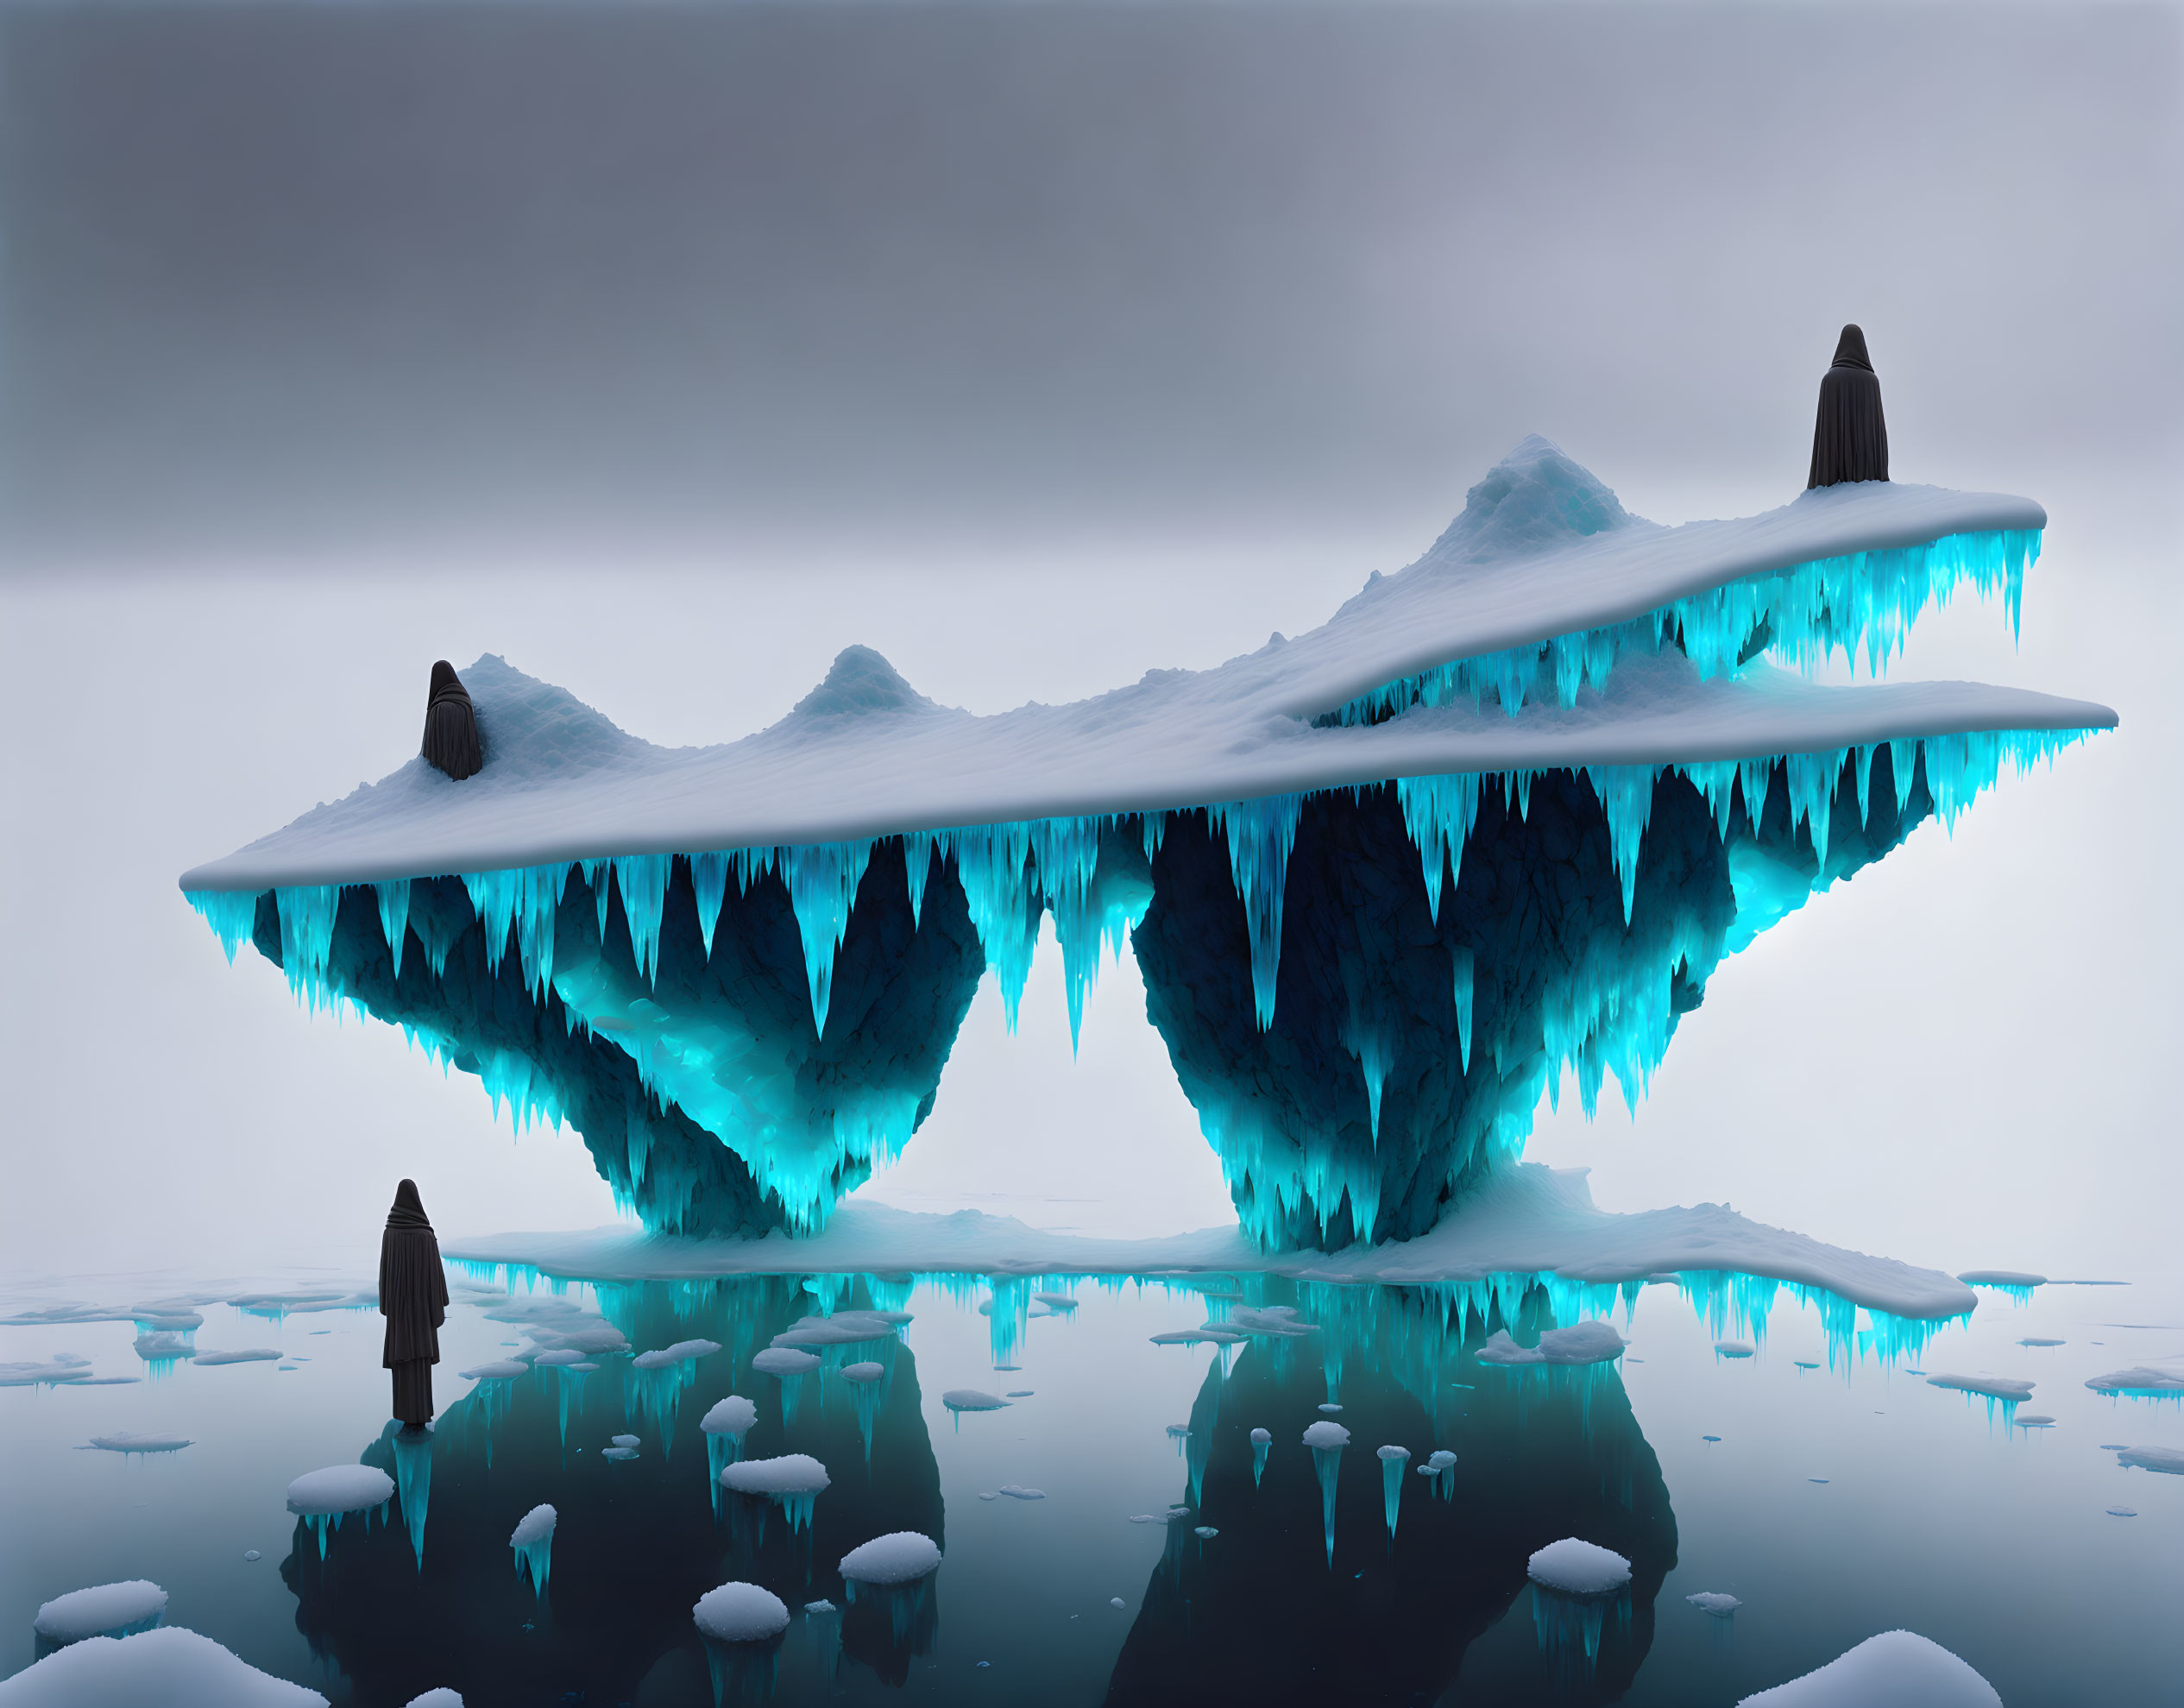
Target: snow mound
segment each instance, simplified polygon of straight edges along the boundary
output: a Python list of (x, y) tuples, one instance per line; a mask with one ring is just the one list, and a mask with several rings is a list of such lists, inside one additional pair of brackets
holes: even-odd
[(723, 1468), (719, 1479), (723, 1486), (746, 1494), (772, 1496), (820, 1493), (831, 1484), (828, 1474), (821, 1462), (806, 1454), (796, 1453), (733, 1463)]
[(1622, 1355), (1627, 1343), (1609, 1322), (1596, 1320), (1542, 1333), (1535, 1348), (1518, 1347), (1506, 1330), (1497, 1331), (1475, 1355), (1479, 1362), (1503, 1365), (1580, 1365), (1610, 1362)]
[(432, 1689), (412, 1699), (406, 1708), (464, 1708), (463, 1700), (458, 1692), (450, 1687), (443, 1686)]
[(519, 1522), (511, 1535), (508, 1544), (513, 1548), (532, 1547), (552, 1536), (557, 1523), (557, 1510), (552, 1504), (541, 1503), (532, 1509)]
[(624, 1434), (610, 1436), (610, 1442), (613, 1446), (624, 1448), (635, 1449), (641, 1446), (641, 1439), (635, 1434)]
[(118, 1636), (150, 1629), (161, 1617), (169, 1598), (167, 1591), (149, 1580), (134, 1579), (94, 1586), (72, 1591), (41, 1604), (33, 1623), (37, 1636), (64, 1645), (102, 1635)]
[(1564, 1594), (1583, 1597), (1603, 1596), (1619, 1591), (1628, 1585), (1632, 1576), (1630, 1560), (1612, 1550), (1572, 1537), (1560, 1540), (1533, 1553), (1528, 1561), (1528, 1575), (1535, 1582)]
[(884, 1366), (878, 1363), (865, 1361), (844, 1365), (840, 1373), (845, 1381), (859, 1384), (868, 1384), (880, 1381), (885, 1374)]
[(125, 1454), (176, 1452), (193, 1443), (190, 1439), (170, 1434), (123, 1433), (92, 1437), (89, 1444), (90, 1448), (122, 1453)]
[(777, 1596), (756, 1585), (736, 1580), (711, 1589), (694, 1604), (693, 1617), (699, 1629), (708, 1637), (725, 1642), (758, 1642), (771, 1638), (784, 1629), (790, 1619), (787, 1606)]
[(2118, 1454), (2118, 1465), (2129, 1468), (2142, 1468), (2151, 1472), (2169, 1474), (2184, 1475), (2184, 1451), (2156, 1446), (2127, 1447)]
[(1010, 1403), (1006, 1399), (980, 1390), (966, 1389), (945, 1390), (941, 1397), (943, 1406), (953, 1412), (988, 1411), (1007, 1408)]
[(1658, 528), (1629, 516), (1610, 489), (1544, 437), (1531, 434), (1467, 493), (1465, 507), (1419, 561), (1426, 565), (1485, 564), (1504, 558), (1533, 554), (1588, 537), (1628, 527)]
[(1685, 1596), (1687, 1603), (1706, 1614), (1719, 1618), (1725, 1618), (1734, 1614), (1743, 1604), (1735, 1596), (1717, 1592), (1698, 1592)]
[(1377, 1449), (1377, 1457), (1384, 1462), (1407, 1462), (1412, 1456), (1408, 1449), (1400, 1446), (1384, 1445)]
[(328, 1467), (298, 1477), (286, 1488), (287, 1509), (303, 1516), (341, 1514), (378, 1506), (391, 1498), (395, 1491), (395, 1482), (385, 1472), (369, 1465), (352, 1464)]
[(821, 1361), (818, 1356), (790, 1347), (771, 1346), (758, 1352), (752, 1359), (752, 1369), (782, 1378), (807, 1374), (820, 1368)]
[(880, 1585), (897, 1585), (911, 1581), (931, 1572), (941, 1561), (941, 1550), (932, 1540), (916, 1532), (901, 1531), (872, 1539), (851, 1550), (840, 1559), (838, 1568), (841, 1576), (856, 1582)]
[(324, 1695), (260, 1672), (217, 1643), (185, 1628), (157, 1629), (122, 1639), (97, 1636), (67, 1646), (0, 1682), (0, 1708), (328, 1708)]
[(1951, 1652), (1914, 1633), (1898, 1629), (1872, 1636), (1823, 1667), (1789, 1682), (1742, 1699), (1738, 1708), (2001, 1708), (2001, 1697), (1975, 1670)]
[(839, 1611), (837, 1606), (831, 1600), (822, 1598), (805, 1603), (803, 1610), (809, 1616), (823, 1616)]
[(754, 1403), (744, 1396), (731, 1395), (716, 1402), (705, 1415), (701, 1422), (701, 1432), (710, 1434), (724, 1434), (740, 1440), (755, 1424), (757, 1413)]
[(1270, 1431), (1263, 1428), (1254, 1428), (1249, 1434), (1249, 1440), (1256, 1445), (1269, 1444), (1273, 1439)]
[(1349, 1430), (1340, 1424), (1324, 1420), (1309, 1425), (1303, 1433), (1302, 1442), (1308, 1447), (1321, 1450), (1339, 1449), (1347, 1446), (1350, 1439)]

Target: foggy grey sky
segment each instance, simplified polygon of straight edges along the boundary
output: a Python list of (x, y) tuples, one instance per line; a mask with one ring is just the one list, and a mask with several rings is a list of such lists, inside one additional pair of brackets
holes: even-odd
[[(2030, 493), (2053, 514), (2019, 652), (1976, 604), (1929, 621), (1898, 675), (1972, 676), (2107, 701), (2124, 725), (1816, 902), (1719, 973), (1636, 1119), (1545, 1120), (1533, 1155), (1593, 1164), (1601, 1201), (1622, 1208), (1699, 1199), (1914, 1263), (2090, 1268), (2174, 1261), (2155, 1205), (2184, 1190), (2168, 1062), (2178, 1024), (2178, 558), (2181, 16), (2168, 8), (534, 7), (0, 8), (0, 707), (22, 737), (0, 748), (0, 880), (16, 903), (0, 1013), (11, 1191), (0, 1194), (0, 1270), (368, 1255), (393, 1178), (414, 1172), (444, 1232), (593, 1223), (611, 1209), (576, 1140), (496, 1128), (474, 1081), (442, 1078), (385, 1027), (305, 1019), (262, 962), (226, 967), (173, 880), (413, 753), (429, 661), (499, 651), (654, 741), (724, 740), (773, 721), (850, 641), (877, 646), (925, 693), (982, 711), (1099, 691), (1157, 665), (1203, 665), (1323, 621), (1368, 573), (1415, 557), (1515, 438), (1540, 430), (1654, 518), (1751, 513), (1802, 484), (1816, 384), (1842, 320), (1865, 325), (1886, 397), (1898, 478)], [(1049, 949), (1011, 1043), (984, 993), (892, 1194), (1122, 1232), (1206, 1224), (1225, 1201), (1127, 969), (1100, 987), (1073, 1067)]]

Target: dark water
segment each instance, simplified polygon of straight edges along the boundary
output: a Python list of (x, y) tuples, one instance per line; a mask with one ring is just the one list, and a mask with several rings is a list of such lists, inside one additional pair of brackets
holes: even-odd
[[(993, 1291), (978, 1276), (653, 1283), (569, 1295), (645, 1349), (702, 1336), (723, 1350), (663, 1373), (610, 1356), (580, 1383), (553, 1369), (475, 1384), (456, 1372), (516, 1354), (550, 1295), (461, 1290), (444, 1336), (437, 1427), (398, 1465), (373, 1314), (334, 1311), (268, 1318), (206, 1303), (198, 1348), (279, 1347), (286, 1363), (148, 1367), (126, 1322), (0, 1329), (0, 1360), (75, 1354), (134, 1384), (0, 1390), (0, 1672), (28, 1666), (38, 1604), (84, 1585), (147, 1576), (170, 1590), (167, 1622), (208, 1634), (256, 1665), (356, 1705), (400, 1705), (438, 1685), (488, 1705), (886, 1702), (901, 1694), (979, 1703), (1724, 1704), (1814, 1667), (1877, 1631), (1904, 1625), (1966, 1656), (2014, 1707), (2183, 1700), (2184, 1478), (2121, 1469), (2099, 1443), (2184, 1445), (2184, 1411), (2086, 1393), (2086, 1376), (2184, 1349), (2184, 1320), (2159, 1289), (2045, 1289), (2027, 1307), (1997, 1299), (1895, 1365), (1828, 1352), (1816, 1314), (1778, 1304), (1754, 1359), (1717, 1358), (1711, 1328), (1668, 1286), (1639, 1295), (1625, 1364), (1583, 1371), (1503, 1369), (1474, 1358), (1490, 1330), (1551, 1327), (1545, 1293), (1489, 1321), (1418, 1290), (1201, 1277), (1070, 1284), (1074, 1310), (1020, 1319), (1029, 1284)], [(833, 1478), (802, 1529), (772, 1503), (710, 1491), (703, 1414), (732, 1391), (758, 1403), (745, 1457), (809, 1453)], [(752, 1371), (751, 1356), (802, 1314), (859, 1306), (913, 1312), (898, 1343), (829, 1352), (825, 1371), (788, 1382)], [(283, 1506), (290, 1478), (358, 1459), (402, 1477), (409, 1499), (318, 1539)], [(1631, 1560), (1627, 1595), (1593, 1610), (1597, 1652), (1585, 1653), (1584, 1615), (1526, 1586), (1531, 1552), (1575, 1535)], [(708, 1652), (690, 1619), (698, 1597), (728, 1579), (765, 1585), (796, 1610), (777, 1644)], [(941, 1543), (945, 1563), (916, 1591), (847, 1599), (835, 1562), (868, 1537), (909, 1528)], [(1149, 1345), (1232, 1305), (1291, 1305), (1315, 1332), (1221, 1347)], [(1980, 1370), (2031, 1379), (2051, 1428), (2017, 1428), (1981, 1400), (1935, 1389), (1905, 1370)], [(559, 1512), (544, 1597), (517, 1574), (509, 1532), (539, 1502)], [(1319, 1475), (1301, 1434), (1331, 1402), (1351, 1438), (1337, 1463), (1331, 1565)], [(41, 1288), (16, 1303), (189, 1291), (166, 1276)], [(180, 1433), (192, 1446), (151, 1458), (80, 1450), (94, 1433)], [(954, 1388), (1030, 1391), (1005, 1409), (955, 1415), (939, 1397)], [(840, 1364), (872, 1357), (888, 1366), (864, 1420)], [(1394, 1537), (1386, 1522), (1382, 1444), (1407, 1447)], [(1699, 1590), (1742, 1598), (1728, 1623), (1685, 1604)], [(1443, 1483), (1414, 1473), (1436, 1447), (1457, 1455)], [(1272, 1434), (1262, 1479), (1253, 1478), (1252, 1428)], [(601, 1457), (620, 1433), (641, 1439), (634, 1461)]]

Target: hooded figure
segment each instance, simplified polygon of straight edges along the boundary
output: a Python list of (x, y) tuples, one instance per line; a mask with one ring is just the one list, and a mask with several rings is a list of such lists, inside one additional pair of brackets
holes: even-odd
[(420, 1426), (430, 1421), (433, 1414), (431, 1369), (439, 1359), (437, 1331), (444, 1320), (449, 1296), (437, 1240), (412, 1181), (400, 1181), (383, 1232), (379, 1283), (380, 1309), (387, 1320), (382, 1365), (393, 1372), (393, 1417), (405, 1425)]
[(1832, 365), (1822, 381), (1808, 486), (1810, 489), (1841, 483), (1889, 480), (1887, 440), (1879, 382), (1872, 367), (1861, 328), (1854, 324), (1844, 325)]
[(452, 666), (443, 659), (433, 664), (421, 750), (423, 758), (457, 782), (477, 773), (484, 761), (473, 703)]

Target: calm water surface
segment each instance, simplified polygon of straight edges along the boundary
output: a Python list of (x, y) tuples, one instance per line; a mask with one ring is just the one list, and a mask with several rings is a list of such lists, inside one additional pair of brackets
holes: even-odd
[[(2025, 1306), (1988, 1294), (1973, 1317), (1893, 1362), (1828, 1345), (1814, 1310), (1778, 1301), (1752, 1359), (1718, 1357), (1721, 1333), (1675, 1286), (1647, 1287), (1614, 1314), (1633, 1343), (1624, 1362), (1585, 1371), (1506, 1369), (1474, 1358), (1494, 1328), (1527, 1341), (1553, 1320), (1541, 1291), (1488, 1321), (1418, 1289), (1295, 1285), (1255, 1276), (1002, 1283), (971, 1276), (811, 1280), (793, 1276), (503, 1294), (458, 1276), (431, 1440), (397, 1456), (374, 1314), (334, 1310), (268, 1316), (205, 1302), (197, 1349), (277, 1348), (278, 1363), (148, 1365), (129, 1321), (0, 1328), (0, 1362), (75, 1355), (127, 1384), (0, 1389), (0, 1673), (30, 1665), (37, 1605), (83, 1585), (149, 1577), (172, 1592), (166, 1621), (210, 1635), (260, 1667), (371, 1708), (452, 1685), (471, 1705), (884, 1703), (904, 1695), (976, 1703), (1726, 1703), (1808, 1670), (1878, 1631), (1904, 1625), (1966, 1656), (2014, 1707), (2184, 1701), (2184, 1478), (2121, 1469), (2100, 1443), (2184, 1446), (2184, 1410), (2088, 1393), (2086, 1377), (2184, 1349), (2184, 1288), (2048, 1288)], [(809, 1453), (832, 1477), (803, 1528), (775, 1504), (712, 1490), (701, 1417), (730, 1392), (758, 1404), (745, 1457)], [(551, 1368), (474, 1383), (456, 1372), (518, 1356), (579, 1311), (614, 1324), (635, 1352), (702, 1337), (722, 1350), (659, 1373), (612, 1355), (581, 1378)], [(806, 1313), (876, 1306), (914, 1314), (897, 1342), (830, 1351), (821, 1372), (786, 1381), (752, 1370), (751, 1356)], [(1594, 1610), (1597, 1652), (1586, 1654), (1583, 1610), (1551, 1605), (1526, 1584), (1529, 1554), (1569, 1535), (1610, 1547), (1633, 1562), (1629, 1594)], [(284, 1508), (286, 1484), (305, 1471), (360, 1460), (401, 1475), (407, 1497), (318, 1540)], [(689, 1612), (705, 1590), (734, 1578), (765, 1585), (797, 1611), (777, 1646), (708, 1654)], [(835, 1562), (869, 1537), (909, 1528), (940, 1541), (946, 1560), (919, 1592), (847, 1601)], [(1222, 1346), (1150, 1345), (1148, 1336), (1221, 1317), (1243, 1301), (1292, 1307), (1312, 1332)], [(1932, 1387), (1911, 1371), (1973, 1371), (2030, 1379), (2052, 1428), (2017, 1428), (1984, 1401)], [(9, 1307), (241, 1290), (164, 1275), (17, 1287)], [(518, 1575), (508, 1534), (541, 1501), (559, 1511), (544, 1596)], [(1351, 1439), (1333, 1465), (1332, 1563), (1319, 1467), (1300, 1437), (1331, 1403)], [(116, 1430), (190, 1436), (180, 1452), (130, 1458), (85, 1446)], [(888, 1366), (863, 1415), (840, 1365), (863, 1358)], [(953, 1414), (940, 1396), (959, 1388), (1019, 1395), (1005, 1409)], [(1382, 1445), (1408, 1448), (1390, 1538)], [(1685, 1604), (1700, 1591), (1734, 1593), (1745, 1606), (1724, 1623)], [(1075, 1308), (1036, 1315), (1035, 1289), (1070, 1292)], [(1444, 1480), (1414, 1474), (1437, 1447), (1457, 1455)], [(601, 1458), (618, 1434), (640, 1438), (634, 1460)], [(1274, 1438), (1255, 1481), (1251, 1429)]]

